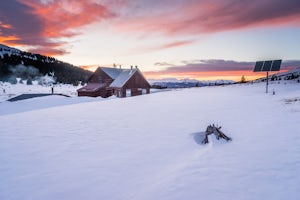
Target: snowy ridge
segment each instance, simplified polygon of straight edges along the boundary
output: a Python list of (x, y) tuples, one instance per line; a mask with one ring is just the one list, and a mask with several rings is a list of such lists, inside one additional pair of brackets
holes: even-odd
[(1, 65), (0, 76), (0, 80), (12, 83), (16, 83), (16, 78), (20, 78), (23, 80), (35, 80), (42, 76), (48, 74), (52, 74), (53, 77), (55, 77), (57, 82), (69, 84), (73, 84), (77, 85), (79, 83), (85, 82), (88, 77), (93, 73), (68, 63), (62, 62), (53, 57), (45, 56), (28, 52), (23, 51), (3, 45), (0, 45), (0, 59)]
[(290, 70), (286, 72), (283, 72), (275, 74), (277, 77), (284, 77), (289, 76), (293, 74), (296, 75), (300, 75), (300, 67), (297, 67), (297, 68)]
[(15, 48), (13, 48), (0, 44), (0, 56), (2, 59), (4, 55), (9, 55), (7, 56), (16, 55), (20, 56), (21, 51)]
[[(276, 73), (272, 75), (269, 76), (269, 79), (274, 80), (293, 80), (300, 81), (300, 67), (297, 67), (297, 68), (290, 70), (286, 72), (282, 72)], [(266, 78), (261, 78), (254, 81), (257, 82), (266, 81)]]
[[(0, 44), (0, 58), (4, 58), (5, 55), (9, 56), (9, 57), (13, 55), (17, 56), (21, 56), (19, 57), (33, 60), (37, 60), (38, 59), (37, 55), (39, 54), (36, 54), (28, 52), (22, 51), (18, 49), (6, 46), (7, 45)], [(40, 58), (42, 62), (49, 63), (60, 62), (58, 61), (57, 61), (53, 58), (45, 56), (43, 56), (39, 55)]]

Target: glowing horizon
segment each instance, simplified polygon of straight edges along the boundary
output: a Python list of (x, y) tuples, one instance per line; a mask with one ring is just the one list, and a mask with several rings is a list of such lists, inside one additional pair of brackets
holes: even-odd
[(65, 0), (58, 1), (48, 0), (2, 0), (0, 4), (0, 43), (10, 46), (19, 47), (23, 50), (55, 57), (60, 60), (79, 66), (83, 66), (87, 69), (95, 69), (95, 66), (111, 66), (115, 63), (124, 67), (137, 64), (146, 77), (164, 77), (168, 76), (211, 80), (213, 78), (232, 79), (236, 80), (243, 75), (250, 79), (261, 76), (252, 73), (253, 63), (258, 60), (268, 60), (281, 59), (290, 63), (283, 66), (283, 71), (300, 65), (299, 59), (300, 46), (298, 45), (300, 32), (300, 2), (296, 0), (276, 1), (270, 0), (240, 1), (226, 0), (222, 1), (196, 0), (175, 0), (171, 1), (143, 0)]

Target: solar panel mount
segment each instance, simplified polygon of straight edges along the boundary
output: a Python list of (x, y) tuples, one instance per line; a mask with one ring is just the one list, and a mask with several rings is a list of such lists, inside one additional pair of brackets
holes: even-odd
[(280, 71), (280, 67), (281, 67), (282, 60), (269, 60), (265, 61), (257, 61), (253, 70), (255, 72), (267, 72), (266, 81), (266, 93), (268, 93), (268, 73), (272, 71)]

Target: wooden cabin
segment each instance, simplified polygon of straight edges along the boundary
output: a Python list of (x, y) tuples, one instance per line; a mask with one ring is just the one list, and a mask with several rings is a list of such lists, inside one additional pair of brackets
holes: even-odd
[(79, 96), (85, 96), (96, 97), (100, 96), (105, 98), (114, 95), (118, 97), (126, 97), (139, 95), (146, 94), (150, 94), (150, 85), (144, 77), (138, 68), (125, 69), (115, 68), (99, 67), (89, 79), (87, 85), (77, 90)]

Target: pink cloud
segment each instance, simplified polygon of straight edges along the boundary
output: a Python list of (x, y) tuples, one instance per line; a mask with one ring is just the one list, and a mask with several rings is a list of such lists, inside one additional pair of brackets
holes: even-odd
[(32, 8), (32, 13), (40, 18), (44, 23), (44, 28), (43, 33), (45, 37), (57, 38), (66, 37), (71, 37), (81, 33), (76, 29), (78, 28), (106, 18), (110, 17), (111, 15), (105, 6), (93, 2), (88, 0), (69, 0), (53, 1), (49, 1), (45, 4), (41, 3), (37, 3), (38, 1), (19, 0), (26, 5)]
[[(119, 19), (118, 28), (124, 31), (136, 31), (146, 33), (160, 32), (169, 35), (193, 35), (203, 33), (208, 33), (239, 29), (264, 26), (300, 25), (299, 19), (300, 17), (300, 2), (297, 0), (288, 0), (284, 1), (280, 0), (260, 0), (248, 1), (226, 0), (201, 0), (196, 1), (190, 0), (185, 1), (177, 0), (172, 1), (167, 1), (167, 3), (161, 3), (161, 1), (153, 1), (153, 9), (161, 8), (159, 11), (155, 10), (141, 8), (142, 11), (137, 10), (134, 14), (128, 14)], [(159, 3), (160, 7), (154, 5)], [(151, 4), (146, 4), (147, 6), (151, 6)], [(143, 2), (149, 2), (144, 0)]]
[(300, 24), (300, 0), (257, 0), (249, 1), (227, 0), (113, 0), (11, 0), (9, 1), (0, 1), (0, 25), (1, 41), (8, 45), (29, 45), (42, 54), (48, 46), (49, 52), (61, 54), (66, 54), (64, 38), (70, 38), (84, 33), (84, 27), (88, 25), (106, 20), (111, 27), (114, 27), (118, 34), (123, 32), (135, 34), (141, 36), (155, 35), (166, 36), (170, 39), (174, 39), (174, 42), (158, 45), (151, 50), (174, 48), (195, 42), (184, 38), (186, 36), (193, 36), (204, 33), (211, 33), (223, 31), (249, 28), (256, 27), (292, 25), (298, 27)]
[(176, 47), (183, 46), (191, 44), (195, 42), (194, 40), (184, 40), (180, 41), (177, 41), (169, 43), (164, 44), (157, 48), (160, 49), (165, 49), (172, 48)]
[[(43, 55), (51, 56), (62, 55), (69, 53), (64, 49), (55, 47), (51, 47), (47, 46), (45, 47), (39, 47), (28, 49), (29, 52), (36, 53)], [(60, 47), (60, 45), (56, 45), (59, 47)]]
[(135, 54), (140, 54), (157, 51), (173, 48), (189, 45), (196, 42), (196, 40), (176, 40), (172, 42), (169, 42), (161, 44), (157, 44), (146, 46), (140, 46), (136, 48), (131, 50), (129, 53), (130, 55)]
[(13, 0), (9, 1), (0, 1), (0, 15), (1, 19), (0, 28), (3, 43), (10, 45), (26, 45), (33, 46), (33, 50), (38, 53), (45, 53), (48, 55), (59, 55), (67, 53), (64, 49), (64, 38), (69, 38), (77, 35), (82, 34), (84, 25), (85, 26), (114, 16), (105, 6), (93, 0), (65, 0), (55, 1), (25, 0)]

